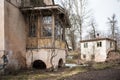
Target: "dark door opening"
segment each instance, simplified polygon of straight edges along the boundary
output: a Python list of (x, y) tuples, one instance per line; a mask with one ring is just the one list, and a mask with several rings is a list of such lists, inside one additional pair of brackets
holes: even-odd
[(63, 60), (61, 58), (58, 63), (58, 68), (64, 67), (63, 66)]
[(37, 60), (33, 62), (33, 66), (32, 67), (36, 69), (46, 69), (46, 65), (43, 61), (39, 60)]

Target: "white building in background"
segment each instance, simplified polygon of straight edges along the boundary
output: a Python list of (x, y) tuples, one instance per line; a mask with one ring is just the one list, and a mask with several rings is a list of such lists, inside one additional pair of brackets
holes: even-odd
[(81, 44), (81, 59), (85, 61), (92, 61), (99, 62), (103, 62), (107, 59), (107, 55), (109, 51), (116, 49), (115, 48), (116, 41), (112, 39), (106, 38), (97, 38), (93, 39), (87, 40), (82, 40), (80, 46)]

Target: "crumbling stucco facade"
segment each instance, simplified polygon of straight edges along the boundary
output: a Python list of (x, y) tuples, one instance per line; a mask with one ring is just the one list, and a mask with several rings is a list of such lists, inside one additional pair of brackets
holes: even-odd
[[(33, 63), (37, 60), (39, 60), (45, 63), (46, 68), (56, 67), (60, 65), (59, 64), (63, 63), (62, 66), (65, 62), (67, 50), (65, 42), (61, 40), (59, 41), (55, 40), (55, 35), (54, 37), (55, 31), (54, 33), (55, 27), (55, 16), (51, 19), (53, 19), (51, 25), (52, 23), (52, 33), (51, 38), (48, 39), (48, 40), (41, 38), (40, 38), (39, 34), (42, 32), (38, 29), (41, 25), (42, 24), (37, 21), (41, 21), (40, 15), (39, 18), (36, 19), (37, 28), (36, 30), (37, 36), (31, 37), (29, 37), (29, 27), (26, 15), (26, 11), (27, 12), (29, 13), (30, 9), (28, 11), (24, 10), (24, 8), (21, 9), (21, 0), (0, 0), (0, 7), (1, 11), (0, 16), (1, 21), (0, 22), (0, 64), (1, 66), (4, 65), (4, 59), (1, 57), (4, 55), (6, 56), (8, 61), (6, 67), (6, 69), (11, 70), (17, 70), (23, 68), (33, 68)], [(47, 5), (53, 5), (53, 0), (44, 0), (44, 3)], [(64, 32), (65, 27), (63, 25), (61, 29)], [(28, 6), (30, 0), (26, 0), (27, 3), (28, 1), (28, 4), (24, 4)], [(61, 38), (63, 39), (64, 33), (63, 33)], [(55, 14), (57, 15), (61, 14), (61, 11), (59, 14)], [(56, 10), (57, 10), (56, 6), (55, 9)], [(50, 13), (51, 15), (54, 13)], [(40, 46), (44, 45), (43, 46), (43, 47)], [(53, 53), (54, 55), (54, 56), (52, 55)], [(62, 60), (62, 62), (59, 61)], [(63, 12), (62, 15), (64, 14)], [(51, 58), (52, 56), (52, 60)], [(59, 13), (59, 10), (58, 11)], [(47, 46), (49, 47), (46, 47)]]
[(114, 50), (115, 50), (116, 45), (116, 41), (112, 39), (106, 38), (95, 38), (97, 39), (86, 40), (82, 40), (81, 43), (81, 59), (85, 61), (89, 61), (102, 62), (106, 61), (106, 60), (108, 56), (109, 51)]

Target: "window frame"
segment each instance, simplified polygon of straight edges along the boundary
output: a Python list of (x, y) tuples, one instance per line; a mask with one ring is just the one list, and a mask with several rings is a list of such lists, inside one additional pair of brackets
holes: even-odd
[(97, 47), (102, 47), (102, 42), (100, 41), (98, 42), (97, 43)]
[[(40, 37), (43, 38), (52, 38), (52, 15), (46, 15), (42, 17), (42, 22), (41, 25), (42, 23), (41, 27), (40, 32)], [(50, 32), (50, 36), (48, 35), (49, 33), (49, 31), (48, 34), (45, 35), (44, 33), (46, 33), (47, 30), (48, 32), (47, 27), (48, 29), (49, 27), (51, 31)], [(44, 29), (46, 28), (46, 31), (45, 30), (43, 32), (43, 28)], [(50, 20), (48, 22), (48, 17)]]
[(110, 41), (110, 48), (114, 47), (113, 46), (113, 42)]
[(86, 59), (86, 54), (83, 54), (83, 58)]
[(84, 43), (84, 48), (88, 48), (88, 43)]
[(30, 15), (29, 18), (29, 24), (28, 33), (28, 37), (34, 37), (32, 38), (37, 37), (37, 19), (38, 21), (37, 15)]

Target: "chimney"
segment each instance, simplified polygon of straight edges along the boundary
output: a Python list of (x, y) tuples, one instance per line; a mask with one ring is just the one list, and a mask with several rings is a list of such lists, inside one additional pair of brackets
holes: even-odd
[(100, 38), (99, 34), (98, 32), (96, 38)]

